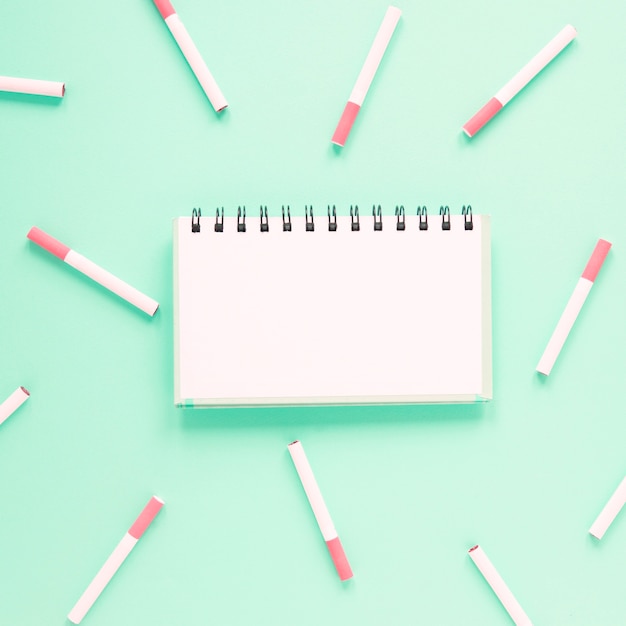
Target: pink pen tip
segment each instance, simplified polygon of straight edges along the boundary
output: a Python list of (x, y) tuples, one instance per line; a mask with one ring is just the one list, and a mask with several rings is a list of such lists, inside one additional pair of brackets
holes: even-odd
[(475, 550), (479, 548), (479, 544), (475, 545), (471, 548), (469, 549), (468, 553), (470, 553)]
[(502, 109), (503, 105), (494, 97), (473, 116), (463, 127), (463, 131), (470, 137), (474, 135), (490, 120)]
[(153, 0), (162, 17), (165, 19), (176, 12), (169, 0)]
[(341, 543), (338, 537), (335, 538), (326, 542), (328, 549), (341, 581), (347, 580), (353, 577), (353, 573), (346, 556)]
[(591, 256), (583, 272), (582, 277), (592, 282), (594, 282), (597, 276), (611, 247), (611, 243), (603, 239), (599, 239)]
[(332, 143), (342, 147), (344, 146), (353, 124), (360, 109), (360, 106), (350, 101), (348, 101), (331, 140)]
[(30, 395), (29, 391), (24, 387), (22, 386), (20, 387), (23, 392), (28, 396), (30, 396)]
[(63, 261), (70, 251), (70, 248), (37, 227), (32, 227), (26, 237)]
[(128, 532), (133, 538), (139, 539), (154, 519), (162, 507), (164, 503), (160, 498), (153, 496), (143, 510), (139, 515), (131, 527)]

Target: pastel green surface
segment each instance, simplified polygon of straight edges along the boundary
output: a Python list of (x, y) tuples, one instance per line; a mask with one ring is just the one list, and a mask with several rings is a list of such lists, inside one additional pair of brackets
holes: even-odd
[[(322, 0), (312, 3), (176, 0), (176, 8), (231, 105), (220, 117), (213, 112), (151, 0), (92, 2), (23, 0), (0, 7), (0, 74), (67, 82), (64, 100), (0, 93), (0, 295), (0, 400), (23, 384), (32, 395), (0, 428), (0, 623), (15, 626), (59, 625), (152, 494), (164, 498), (165, 507), (82, 623), (92, 625), (410, 625), (507, 624), (510, 620), (466, 553), (479, 542), (536, 625), (616, 626), (625, 623), (626, 513), (617, 518), (600, 543), (586, 532), (626, 472), (623, 390), (626, 355), (624, 166), (626, 162), (625, 3), (553, 0), (409, 2), (344, 149), (332, 148), (330, 139), (387, 5), (379, 0)], [(350, 204), (381, 204), (386, 216), (400, 203), (411, 213), (422, 204), (435, 214), (442, 203), (456, 212), (469, 201), (476, 212), (492, 215), (494, 401), (480, 406), (194, 410), (173, 408), (171, 219), (199, 206), (207, 215), (221, 205), (231, 214), (242, 203), (253, 213), (262, 202), (274, 216), (285, 203), (296, 213), (312, 203), (320, 215), (331, 202), (345, 215)], [(151, 319), (26, 240), (26, 232), (35, 224), (162, 303)], [(549, 380), (538, 378), (533, 369), (599, 236), (614, 244)], [(578, 38), (471, 141), (460, 127), (568, 22), (578, 29)], [(356, 577), (340, 584), (285, 446), (295, 438), (303, 442)], [(420, 323), (394, 311), (389, 323)], [(331, 308), (326, 323), (350, 323)]]

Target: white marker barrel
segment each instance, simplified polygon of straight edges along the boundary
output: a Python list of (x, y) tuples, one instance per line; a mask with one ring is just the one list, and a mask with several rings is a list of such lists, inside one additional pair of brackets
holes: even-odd
[(535, 370), (547, 376), (549, 375), (581, 310), (583, 305), (587, 298), (593, 284), (590, 280), (580, 277), (574, 290), (570, 297), (544, 352)]
[(622, 481), (590, 528), (589, 533), (600, 540), (604, 535), (606, 531), (618, 514), (626, 502), (626, 476)]
[(402, 12), (399, 8), (390, 5), (387, 10), (360, 72), (349, 98), (350, 101), (361, 107), (380, 64), (393, 34), (401, 16)]
[(65, 83), (52, 81), (3, 76), (0, 76), (0, 91), (14, 92), (19, 93), (56, 97), (62, 98), (65, 93)]
[(83, 594), (67, 616), (69, 620), (75, 624), (79, 624), (105, 588), (126, 558), (137, 543), (137, 539), (126, 533), (96, 575)]
[(154, 315), (158, 307), (158, 303), (154, 300), (85, 257), (73, 250), (70, 250), (64, 260), (68, 264), (143, 311), (150, 315)]
[(169, 0), (153, 0), (156, 6), (192, 70), (216, 112), (220, 112), (227, 107), (228, 103), (192, 39)]
[(480, 546), (476, 545), (470, 549), (468, 553), (471, 558), (495, 593), (502, 604), (507, 611), (514, 622), (518, 626), (532, 626), (532, 622), (525, 612), (488, 557)]
[(352, 578), (353, 574), (324, 500), (301, 443), (297, 440), (287, 446), (316, 519), (319, 527), (339, 576), (342, 581)]
[(504, 106), (520, 91), (542, 70), (577, 36), (577, 31), (573, 26), (567, 25), (504, 86), (494, 95), (499, 101)]
[(29, 392), (23, 387), (18, 387), (5, 401), (0, 404), (0, 424), (2, 423), (20, 407), (30, 396)]

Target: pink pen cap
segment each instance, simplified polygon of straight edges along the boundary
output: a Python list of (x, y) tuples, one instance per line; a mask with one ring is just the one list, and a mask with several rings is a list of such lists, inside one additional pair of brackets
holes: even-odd
[(346, 105), (332, 137), (331, 142), (342, 147), (344, 146), (351, 129), (360, 109), (360, 106), (354, 102), (348, 101)]
[(164, 505), (164, 501), (155, 495), (151, 498), (128, 531), (131, 536), (139, 540)]
[(464, 132), (470, 137), (474, 135), (502, 109), (503, 105), (494, 97), (475, 114), (463, 127)]
[(592, 282), (594, 282), (605, 260), (612, 245), (611, 243), (603, 239), (599, 239), (597, 242), (593, 252), (582, 274), (582, 277)]
[(64, 261), (70, 251), (70, 248), (42, 230), (37, 227), (32, 227), (26, 237), (44, 249)]
[(176, 12), (174, 8), (169, 0), (154, 0), (154, 3), (159, 11), (161, 15), (164, 20)]

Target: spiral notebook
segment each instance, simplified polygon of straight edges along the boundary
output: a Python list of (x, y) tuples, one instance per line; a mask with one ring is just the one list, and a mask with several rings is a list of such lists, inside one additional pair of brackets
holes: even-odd
[(410, 216), (399, 206), (393, 215), (384, 215), (379, 207), (366, 217), (351, 207), (349, 215), (337, 216), (334, 207), (319, 216), (309, 206), (297, 216), (285, 207), (278, 216), (268, 216), (266, 207), (252, 216), (240, 207), (235, 217), (190, 215), (173, 221), (175, 392), (175, 404), (184, 407), (445, 403), (486, 401), (492, 398), (490, 228), (489, 215), (472, 215), (471, 207), (463, 207), (463, 214), (451, 215), (446, 206), (435, 216), (420, 208)]

